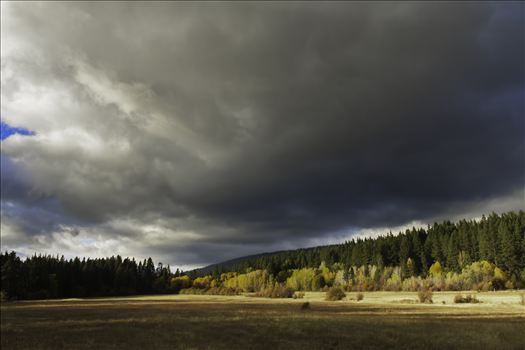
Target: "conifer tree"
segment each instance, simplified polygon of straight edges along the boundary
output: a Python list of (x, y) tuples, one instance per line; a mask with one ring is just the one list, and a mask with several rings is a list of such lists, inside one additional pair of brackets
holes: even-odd
[(503, 268), (507, 271), (512, 274), (518, 273), (519, 261), (518, 250), (519, 246), (519, 242), (516, 238), (514, 234), (509, 228), (504, 220), (501, 220), (498, 229), (498, 237), (500, 241), (500, 251), (498, 255), (498, 260)]

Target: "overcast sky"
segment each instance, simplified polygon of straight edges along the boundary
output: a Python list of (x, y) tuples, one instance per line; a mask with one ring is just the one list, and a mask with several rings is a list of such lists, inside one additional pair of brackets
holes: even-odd
[(1, 115), (3, 126), (1, 146), (1, 248), (25, 254), (44, 253), (99, 257), (117, 254), (142, 258), (149, 256), (168, 264), (189, 268), (253, 253), (339, 242), (356, 235), (370, 235), (445, 219), (475, 218), (485, 213), (524, 209), (524, 76), (524, 3), (337, 2), (329, 3), (109, 2), (1, 3)]

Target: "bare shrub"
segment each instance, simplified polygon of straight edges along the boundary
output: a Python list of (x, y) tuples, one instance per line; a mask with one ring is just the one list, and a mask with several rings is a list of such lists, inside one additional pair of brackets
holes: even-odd
[(460, 294), (457, 294), (454, 298), (454, 303), (477, 303), (481, 302), (475, 297), (477, 296), (468, 295), (464, 297)]
[(294, 299), (303, 299), (305, 294), (304, 292), (295, 292), (295, 294), (293, 296)]
[(192, 295), (225, 295), (230, 296), (237, 295), (241, 294), (241, 290), (235, 288), (223, 287), (201, 288), (195, 288), (185, 288), (180, 290), (179, 294)]
[(356, 298), (357, 301), (362, 301), (364, 298), (364, 294), (360, 292), (361, 293), (357, 293)]
[(276, 298), (291, 298), (293, 297), (295, 292), (293, 289), (285, 287), (281, 285), (275, 285), (274, 287), (266, 288), (260, 291), (255, 294), (257, 297)]
[(241, 294), (241, 290), (235, 288), (225, 287), (213, 287), (209, 289), (206, 292), (207, 295), (225, 295), (230, 296), (237, 295)]
[(184, 295), (201, 295), (205, 294), (205, 290), (204, 289), (192, 288), (184, 288), (180, 290), (179, 294)]
[(418, 291), (418, 296), (420, 303), (433, 303), (432, 296), (433, 298), (433, 293), (431, 288), (422, 288), (422, 289)]
[(342, 299), (346, 297), (346, 295), (344, 291), (341, 288), (337, 287), (331, 287), (326, 293), (326, 295), (325, 300), (330, 301), (337, 301)]

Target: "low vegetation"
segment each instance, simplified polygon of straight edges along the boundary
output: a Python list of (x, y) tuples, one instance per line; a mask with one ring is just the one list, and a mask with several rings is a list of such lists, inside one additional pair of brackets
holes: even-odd
[(457, 294), (454, 298), (454, 303), (480, 303), (476, 296), (473, 296), (469, 294), (465, 296), (461, 295), (462, 294)]
[(303, 292), (295, 292), (293, 296), (294, 299), (303, 299), (305, 295), (305, 293)]
[(294, 297), (294, 295), (295, 291), (293, 289), (277, 284), (272, 287), (269, 287), (264, 289), (260, 291), (255, 294), (257, 297), (276, 298), (290, 298)]
[[(220, 287), (228, 288), (239, 293), (257, 293), (261, 295), (270, 295), (275, 284), (296, 291), (328, 291), (334, 288), (358, 292), (383, 290), (390, 291), (411, 291), (418, 292), (429, 289), (436, 291), (457, 290), (478, 290), (482, 291), (493, 290), (495, 285), (504, 288), (509, 282), (507, 274), (493, 264), (486, 261), (478, 261), (464, 267), (460, 273), (452, 272), (444, 272), (439, 261), (430, 266), (427, 277), (414, 277), (402, 278), (402, 270), (398, 267), (386, 267), (380, 268), (374, 265), (355, 267), (350, 267), (348, 271), (342, 270), (339, 264), (334, 264), (330, 269), (324, 262), (317, 268), (306, 268), (292, 270), (285, 274), (278, 274), (282, 282), (277, 282), (276, 277), (266, 270), (254, 270), (243, 273), (231, 272), (223, 273), (216, 277), (210, 275), (196, 278), (193, 280), (187, 276), (173, 278), (171, 288), (175, 290), (183, 286), (206, 290), (208, 294), (216, 290), (220, 292)], [(424, 294), (432, 294), (427, 291), (421, 294), (427, 304), (429, 300)]]
[[(205, 349), (224, 350), (247, 349), (261, 350), (272, 349), (424, 349), (523, 349), (523, 306), (518, 305), (518, 292), (483, 293), (485, 303), (476, 305), (466, 304), (430, 305), (393, 303), (393, 299), (416, 295), (414, 292), (366, 292), (367, 303), (324, 302), (324, 292), (306, 293), (308, 300), (248, 298), (243, 296), (214, 296), (174, 295), (56, 301), (13, 303), (2, 303), (0, 349), (73, 349), (77, 350), (90, 349), (175, 349)], [(434, 292), (434, 299), (453, 298), (450, 293)]]
[(331, 287), (326, 293), (326, 297), (324, 298), (328, 301), (336, 301), (341, 300), (346, 297), (346, 295), (342, 288), (338, 287)]
[(364, 294), (362, 293), (357, 293), (356, 298), (357, 301), (362, 301), (364, 298)]
[(431, 288), (423, 288), (419, 291), (418, 292), (418, 298), (421, 304), (422, 303), (429, 303), (429, 304), (433, 303), (433, 293)]
[(237, 295), (241, 294), (241, 291), (233, 288), (223, 287), (209, 287), (211, 288), (205, 287), (207, 288), (188, 288), (182, 289), (180, 290), (180, 294), (192, 295), (221, 295), (230, 296)]

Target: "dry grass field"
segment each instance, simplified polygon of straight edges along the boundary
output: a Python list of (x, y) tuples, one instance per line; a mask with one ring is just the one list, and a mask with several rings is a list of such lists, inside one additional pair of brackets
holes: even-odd
[[(364, 301), (356, 301), (356, 293), (348, 293), (345, 300), (334, 302), (324, 301), (324, 293), (306, 293), (304, 299), (265, 299), (248, 296), (214, 296), (182, 295), (62, 300), (6, 303), (1, 306), (1, 349), (273, 349), (437, 349), (525, 349), (525, 307), (520, 304), (520, 292), (475, 293), (481, 304), (454, 304), (453, 299), (457, 292), (434, 293), (434, 304), (418, 304), (416, 293), (396, 292), (364, 292)], [(306, 301), (311, 306), (305, 310), (300, 307)]]

